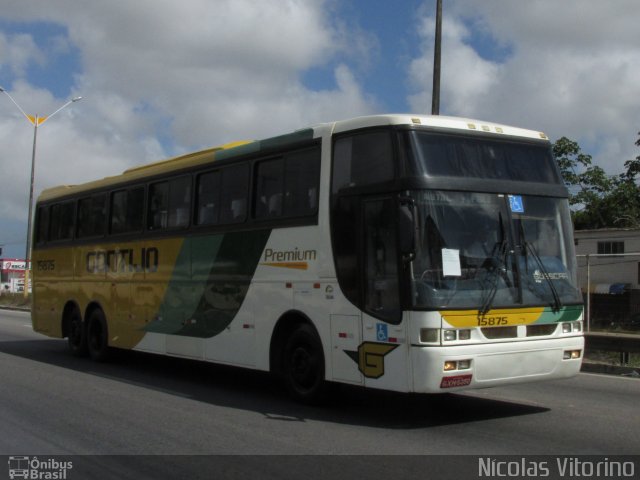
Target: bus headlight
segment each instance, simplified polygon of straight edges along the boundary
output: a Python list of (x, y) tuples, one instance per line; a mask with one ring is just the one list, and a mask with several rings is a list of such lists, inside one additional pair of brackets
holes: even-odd
[(581, 356), (581, 350), (569, 350), (563, 352), (563, 358), (564, 360), (575, 359), (579, 359)]
[(458, 335), (459, 340), (469, 340), (471, 337), (471, 330), (467, 329), (461, 329), (463, 330), (459, 330)]
[(458, 363), (458, 368), (459, 370), (463, 370), (470, 369), (471, 367), (471, 360), (459, 360)]
[(440, 335), (442, 335), (442, 341), (447, 342), (452, 342), (458, 340), (471, 340), (471, 329), (459, 329), (461, 330), (452, 329), (421, 328), (420, 331), (420, 342), (425, 343), (437, 343), (441, 341)]
[(471, 359), (466, 359), (464, 360), (460, 360), (456, 361), (450, 360), (444, 362), (443, 369), (444, 371), (467, 370), (471, 368)]
[(457, 339), (456, 330), (444, 330), (443, 333), (443, 340), (446, 341), (454, 341)]
[(439, 335), (440, 329), (434, 328), (421, 328), (420, 331), (420, 342), (427, 343), (435, 343), (439, 342)]
[(576, 321), (574, 322), (567, 322), (562, 324), (562, 333), (565, 333), (578, 332), (582, 331), (582, 322), (580, 321)]

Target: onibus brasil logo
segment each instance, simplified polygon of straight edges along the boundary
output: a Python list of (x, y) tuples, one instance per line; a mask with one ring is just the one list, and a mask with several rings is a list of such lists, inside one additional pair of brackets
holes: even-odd
[(67, 479), (67, 472), (73, 468), (72, 461), (60, 461), (52, 458), (42, 459), (38, 459), (38, 457), (22, 456), (9, 456), (8, 464), (9, 478), (13, 480), (19, 478), (23, 479), (44, 480), (63, 480)]

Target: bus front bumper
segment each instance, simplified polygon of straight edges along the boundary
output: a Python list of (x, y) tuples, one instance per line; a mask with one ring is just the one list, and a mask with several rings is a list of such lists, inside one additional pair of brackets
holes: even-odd
[(441, 346), (411, 346), (411, 356), (413, 376), (413, 391), (419, 393), (441, 393), (460, 390), (482, 388), (529, 382), (572, 377), (580, 371), (584, 349), (584, 338), (580, 336), (540, 340), (469, 345)]

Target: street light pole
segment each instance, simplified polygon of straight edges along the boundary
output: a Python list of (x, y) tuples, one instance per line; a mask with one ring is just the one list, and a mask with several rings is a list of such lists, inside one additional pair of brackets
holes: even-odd
[(25, 271), (23, 292), (25, 298), (28, 296), (29, 278), (31, 254), (32, 224), (33, 197), (35, 165), (36, 147), (37, 133), (40, 117), (36, 114), (34, 118), (34, 129), (32, 153), (31, 164), (30, 182), (27, 229), (26, 247), (25, 258)]
[(26, 245), (25, 262), (24, 297), (28, 297), (29, 276), (29, 272), (31, 256), (32, 223), (33, 209), (33, 199), (34, 181), (37, 135), (38, 127), (63, 109), (72, 103), (79, 101), (83, 97), (75, 97), (67, 102), (51, 114), (47, 116), (40, 117), (39, 115), (32, 116), (28, 115), (4, 88), (0, 86), (0, 92), (5, 93), (24, 116), (34, 127), (32, 154), (31, 162), (30, 183), (29, 198)]
[(439, 115), (440, 111), (440, 88), (441, 66), (441, 48), (442, 26), (442, 0), (437, 0), (436, 13), (436, 25), (434, 49), (434, 64), (433, 73), (432, 96), (432, 115)]

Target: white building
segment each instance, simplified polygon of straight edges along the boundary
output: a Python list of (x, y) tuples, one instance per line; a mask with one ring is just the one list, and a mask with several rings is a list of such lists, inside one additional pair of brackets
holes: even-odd
[[(574, 232), (576, 251), (578, 258), (578, 275), (579, 283), (583, 291), (587, 292), (587, 277), (588, 273), (592, 293), (611, 293), (604, 290), (607, 285), (615, 291), (615, 285), (623, 284), (627, 290), (640, 290), (640, 229), (599, 229), (597, 230), (578, 230)], [(587, 262), (589, 266), (589, 273), (587, 269)]]
[(629, 322), (638, 322), (637, 318), (640, 313), (640, 229), (600, 229), (598, 230), (578, 230), (574, 232), (578, 267), (578, 281), (583, 293), (590, 292), (589, 307), (592, 325), (608, 328), (613, 325), (629, 325)]

